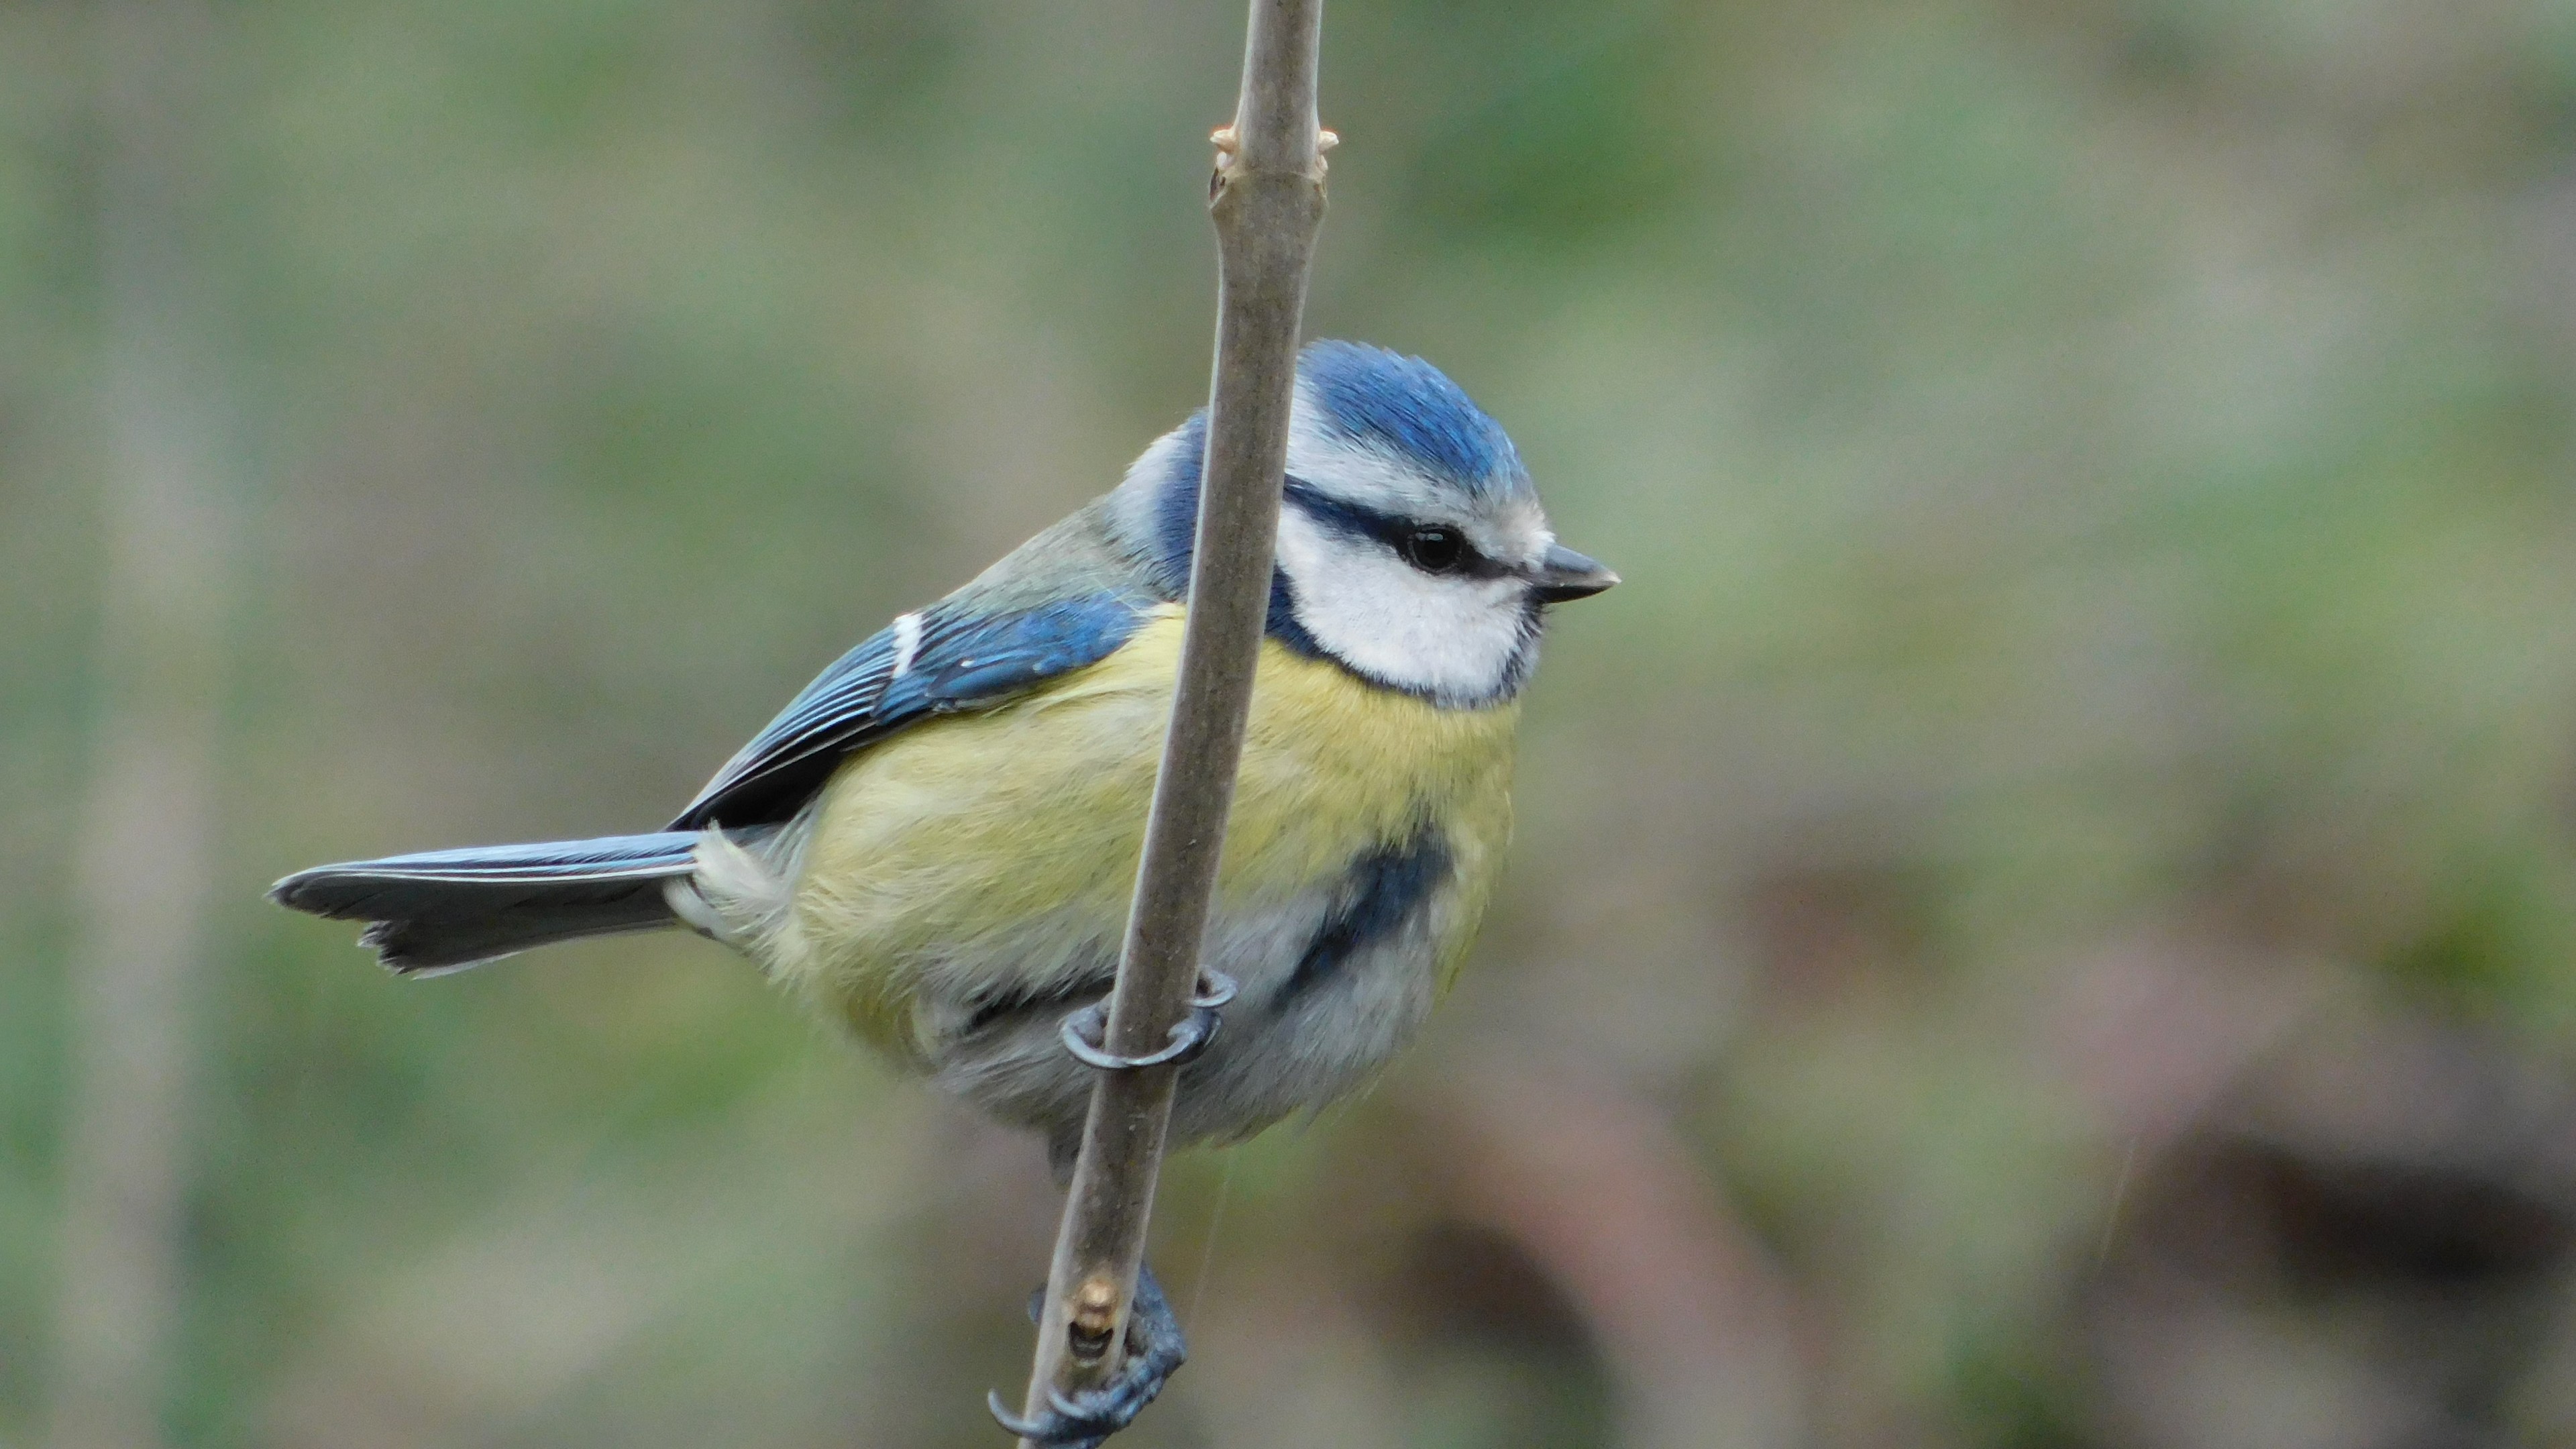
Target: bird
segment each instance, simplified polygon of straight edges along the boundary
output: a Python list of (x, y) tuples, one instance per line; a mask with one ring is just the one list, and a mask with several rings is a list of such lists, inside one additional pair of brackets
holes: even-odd
[[(303, 913), (368, 923), (360, 939), (397, 975), (435, 977), (557, 941), (685, 928), (734, 949), (822, 1018), (995, 1119), (1042, 1133), (1061, 1180), (1077, 1151), (1094, 1068), (1067, 1049), (1066, 1018), (1098, 1004), (1112, 986), (1176, 680), (1208, 427), (1204, 408), (1147, 447), (1116, 485), (935, 603), (904, 614), (825, 668), (660, 831), (575, 841), (449, 849), (313, 867), (277, 882), (272, 899)], [(1172, 1144), (1236, 1141), (1366, 1084), (1414, 1034), (1451, 983), (1493, 893), (1510, 835), (1514, 729), (1550, 607), (1610, 589), (1618, 574), (1557, 541), (1528, 471), (1503, 428), (1430, 362), (1366, 344), (1317, 340), (1297, 356), (1274, 565), (1239, 774), (1203, 951), (1202, 989), (1169, 1130)], [(1184, 1353), (1178, 1324), (1149, 1269), (1140, 1282), (1120, 1378), (1006, 1425), (1044, 1444), (1096, 1444), (1152, 1400)]]

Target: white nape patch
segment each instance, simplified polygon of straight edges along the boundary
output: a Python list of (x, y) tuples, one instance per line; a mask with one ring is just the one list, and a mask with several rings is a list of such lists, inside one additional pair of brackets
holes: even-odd
[(1151, 553), (1157, 537), (1157, 517), (1166, 489), (1178, 482), (1175, 476), (1187, 426), (1174, 429), (1159, 438), (1132, 462), (1120, 485), (1110, 494), (1108, 506), (1113, 532), (1130, 546)]
[(893, 621), (895, 651), (890, 680), (900, 680), (909, 671), (921, 641), (923, 624), (919, 612), (907, 612)]
[(1503, 686), (1528, 639), (1525, 583), (1520, 579), (1424, 574), (1378, 542), (1335, 533), (1293, 505), (1282, 510), (1277, 555), (1294, 591), (1297, 618), (1322, 648), (1362, 674), (1401, 688), (1425, 691), (1445, 702), (1466, 703), (1487, 700)]

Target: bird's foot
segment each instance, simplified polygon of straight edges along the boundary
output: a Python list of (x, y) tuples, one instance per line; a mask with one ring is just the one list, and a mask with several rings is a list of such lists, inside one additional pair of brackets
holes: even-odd
[[(988, 1406), (1003, 1429), (1031, 1442), (1061, 1449), (1097, 1449), (1108, 1436), (1128, 1426), (1159, 1393), (1186, 1356), (1186, 1343), (1176, 1316), (1149, 1267), (1141, 1270), (1127, 1325), (1127, 1351), (1116, 1378), (1101, 1388), (1070, 1393), (1050, 1389), (1047, 1406), (1026, 1419), (1012, 1414), (997, 1393), (988, 1395)], [(1033, 1320), (1042, 1306), (1043, 1288), (1032, 1307)]]
[(1140, 1056), (1122, 1056), (1105, 1050), (1107, 999), (1076, 1010), (1066, 1017), (1059, 1032), (1066, 1048), (1078, 1061), (1102, 1070), (1127, 1070), (1160, 1065), (1185, 1065), (1201, 1054), (1214, 1039), (1222, 1022), (1219, 1010), (1234, 998), (1239, 988), (1232, 978), (1212, 968), (1203, 968), (1187, 1015), (1170, 1029), (1165, 1048)]

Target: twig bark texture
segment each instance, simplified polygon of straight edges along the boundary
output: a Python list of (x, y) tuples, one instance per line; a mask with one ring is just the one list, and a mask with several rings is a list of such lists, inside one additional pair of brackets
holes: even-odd
[[(1159, 1049), (1184, 1013), (1195, 982), (1240, 757), (1272, 573), (1300, 325), (1312, 251), (1324, 208), (1316, 90), (1322, 0), (1252, 0), (1241, 92), (1234, 124), (1221, 133), (1210, 207), (1220, 252), (1219, 318), (1208, 435), (1187, 617), (1172, 724), (1162, 760), (1104, 1042), (1113, 1053), (1139, 1056)], [(1118, 1367), (1173, 1101), (1177, 1067), (1102, 1072), (1091, 1103), (1050, 1274), (1024, 1413), (1041, 1412), (1050, 1386), (1073, 1392), (1106, 1383)]]

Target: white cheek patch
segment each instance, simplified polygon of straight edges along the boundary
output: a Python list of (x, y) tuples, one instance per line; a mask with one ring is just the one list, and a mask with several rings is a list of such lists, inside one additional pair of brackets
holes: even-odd
[(1505, 684), (1528, 639), (1523, 586), (1517, 579), (1427, 575), (1407, 564), (1383, 545), (1334, 534), (1292, 505), (1281, 516), (1277, 557), (1295, 593), (1297, 618), (1322, 648), (1361, 673), (1397, 686), (1460, 701), (1487, 699)]

